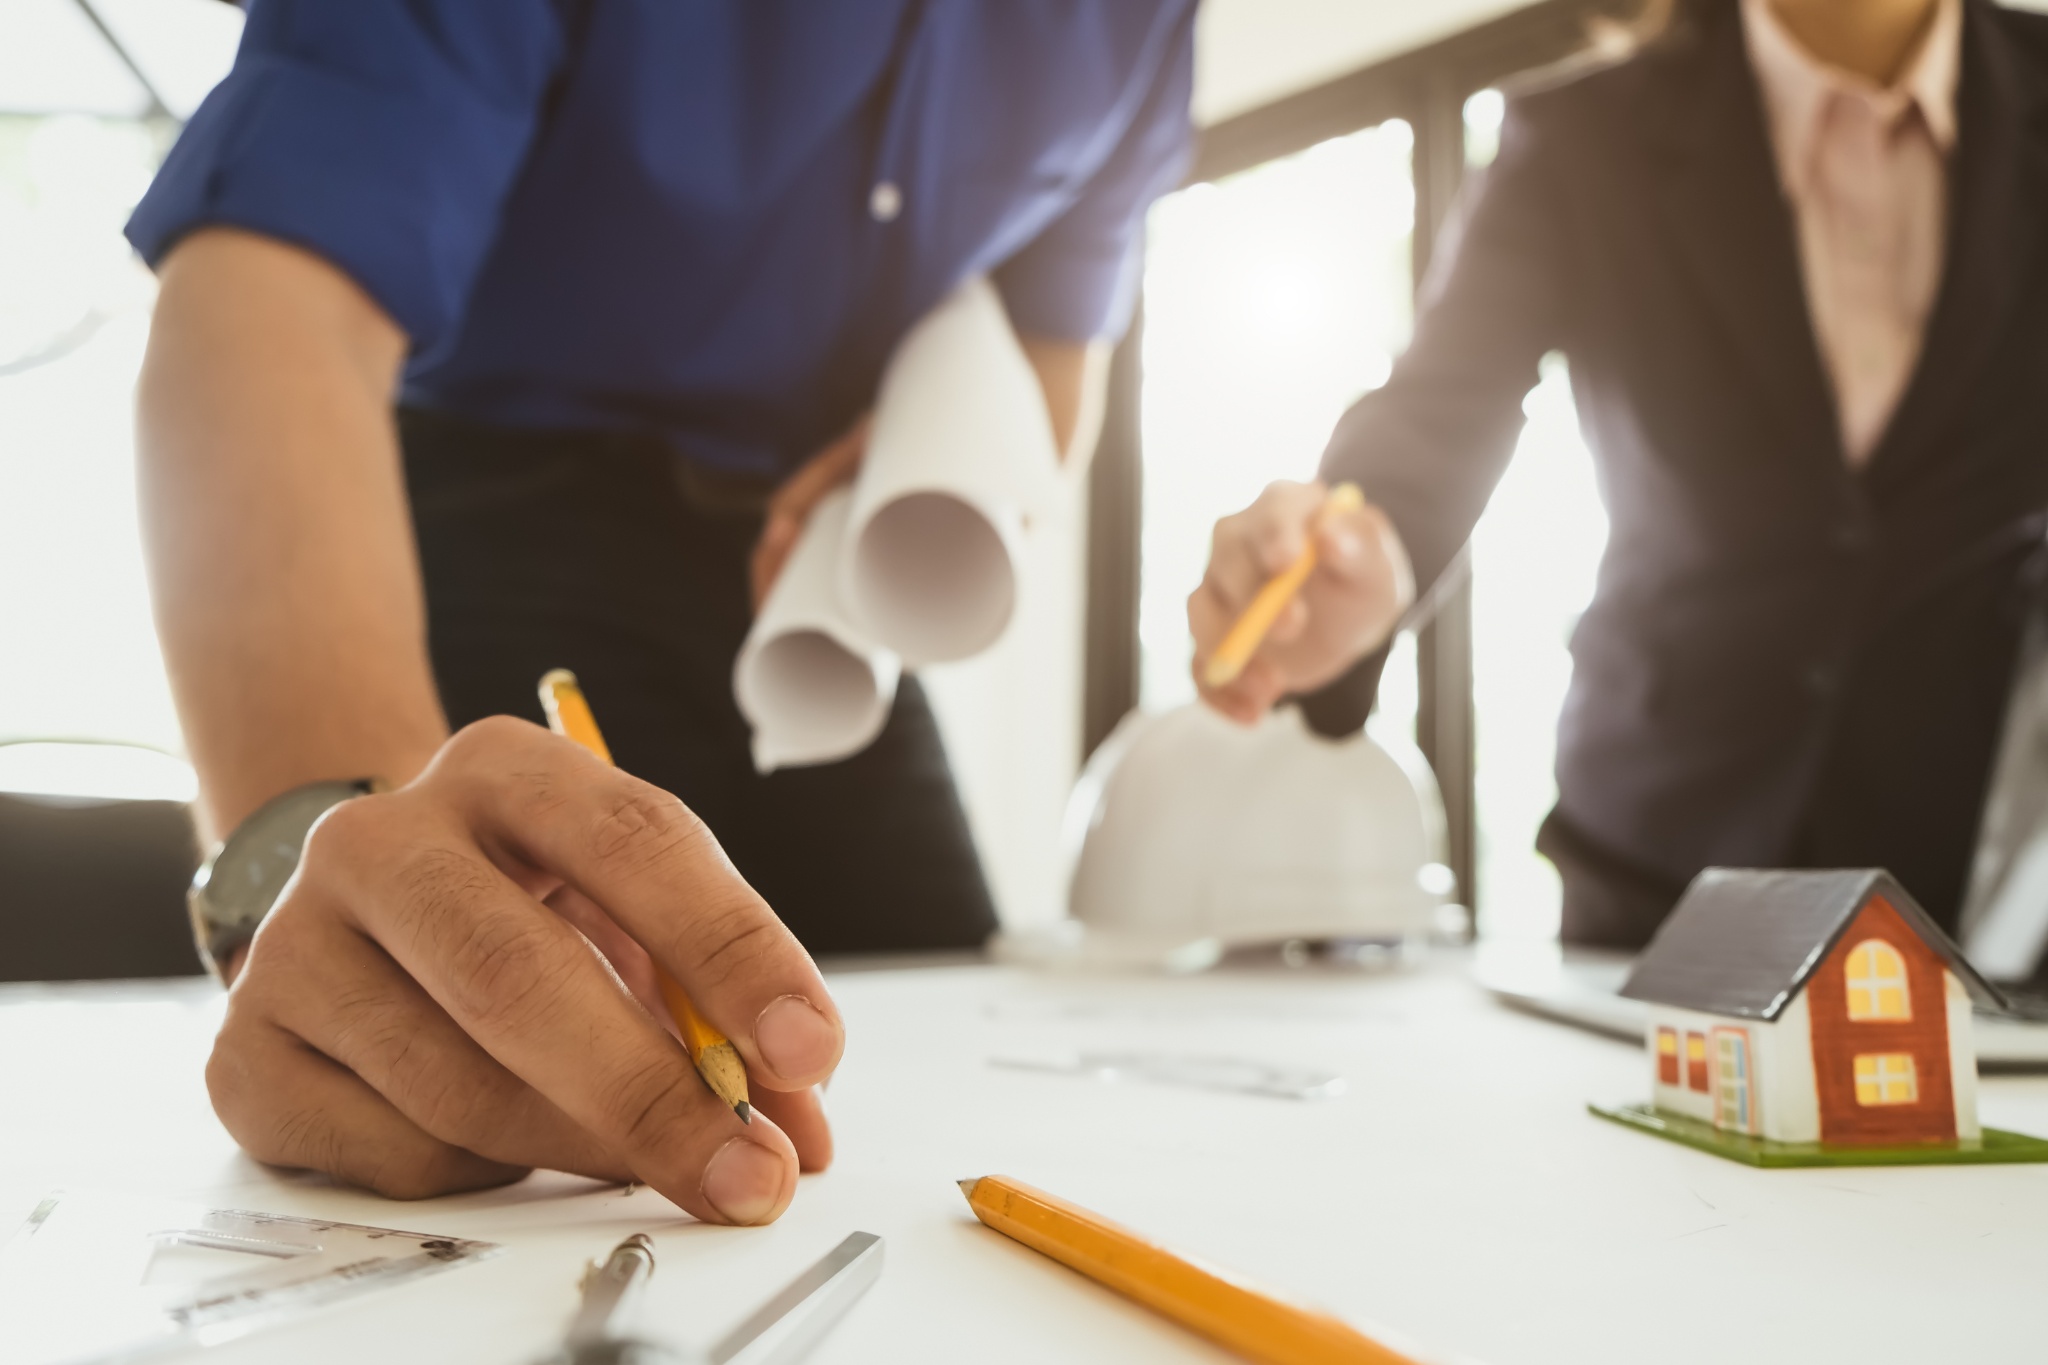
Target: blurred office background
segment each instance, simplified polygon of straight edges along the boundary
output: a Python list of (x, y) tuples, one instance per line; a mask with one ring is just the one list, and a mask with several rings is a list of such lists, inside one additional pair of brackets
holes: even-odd
[(133, 492), (131, 395), (149, 324), (154, 287), (119, 231), (181, 125), (232, 60), (241, 13), (214, 0), (0, 0), (0, 926), (0, 979), (167, 974), (199, 970), (182, 914), (182, 887), (197, 859), (184, 805), (194, 795), (151, 626), (137, 535)]
[[(930, 677), (1005, 918), (1015, 924), (1057, 916), (1064, 896), (1060, 811), (1081, 759), (1130, 706), (1170, 707), (1192, 697), (1182, 601), (1201, 575), (1211, 524), (1275, 477), (1309, 477), (1336, 416), (1359, 394), (1384, 381), (1411, 328), (1413, 288), (1461, 178), (1492, 157), (1502, 112), (1499, 81), (1581, 50), (1638, 0), (1207, 0), (1200, 24), (1195, 115), (1204, 135), (1191, 181), (1152, 216), (1140, 325), (1118, 356), (1112, 414), (1095, 469), (1036, 547), (1042, 559), (1017, 632), (993, 655)], [(179, 805), (193, 793), (151, 628), (132, 497), (131, 391), (149, 323), (154, 284), (123, 243), (119, 227), (182, 123), (232, 60), (241, 12), (220, 0), (0, 0), (0, 912), (147, 897), (174, 920), (192, 856)], [(1373, 728), (1390, 743), (1418, 743), (1437, 770), (1451, 818), (1452, 860), (1482, 933), (1543, 938), (1556, 928), (1556, 882), (1530, 844), (1551, 796), (1552, 726), (1569, 672), (1565, 640), (1589, 592), (1606, 529), (1559, 358), (1530, 397), (1521, 451), (1474, 540), (1470, 577), (1435, 627), (1401, 641)], [(189, 969), (170, 935), (145, 969)], [(0, 977), (65, 974), (15, 955)]]

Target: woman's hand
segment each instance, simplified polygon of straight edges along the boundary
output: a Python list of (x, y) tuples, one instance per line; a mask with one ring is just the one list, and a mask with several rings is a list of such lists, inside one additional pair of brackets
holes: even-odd
[[(1201, 696), (1222, 713), (1242, 723), (1252, 724), (1283, 696), (1322, 687), (1386, 641), (1414, 600), (1414, 583), (1408, 556), (1390, 519), (1372, 504), (1324, 515), (1324, 486), (1281, 481), (1270, 484), (1250, 507), (1215, 524), (1210, 561), (1203, 582), (1188, 600), (1188, 619), (1196, 644), (1193, 672)], [(1282, 612), (1251, 661), (1231, 683), (1215, 688), (1204, 679), (1208, 661), (1260, 588), (1295, 561), (1312, 535), (1317, 548), (1316, 567), (1295, 599)]]

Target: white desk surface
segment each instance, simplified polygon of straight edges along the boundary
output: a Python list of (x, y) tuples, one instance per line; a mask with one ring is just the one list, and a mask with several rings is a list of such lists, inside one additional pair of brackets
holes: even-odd
[[(1275, 972), (1180, 979), (1042, 976), (986, 965), (833, 975), (852, 1041), (830, 1098), (841, 1158), (831, 1173), (805, 1178), (790, 1213), (768, 1230), (697, 1226), (657, 1196), (547, 1175), (495, 1192), (404, 1205), (266, 1170), (240, 1156), (209, 1111), (200, 1075), (220, 1003), (209, 987), (0, 987), (0, 1229), (53, 1188), (126, 1190), (503, 1242), (511, 1254), (333, 1308), (310, 1320), (215, 1349), (208, 1360), (519, 1365), (555, 1339), (572, 1306), (579, 1263), (637, 1229), (653, 1234), (660, 1258), (642, 1329), (706, 1342), (855, 1228), (888, 1239), (884, 1277), (814, 1357), (820, 1365), (861, 1361), (1201, 1361), (1227, 1356), (973, 1222), (953, 1181), (995, 1171), (1030, 1181), (1299, 1296), (1400, 1333), (1439, 1357), (1512, 1365), (1761, 1361), (1856, 1362), (2040, 1358), (2040, 1298), (2048, 1276), (2048, 1166), (1756, 1171), (1625, 1130), (1587, 1115), (1585, 1100), (1637, 1098), (1646, 1080), (1640, 1051), (1500, 1008), (1465, 980), (1457, 958), (1411, 974), (1358, 976)], [(1062, 1047), (1129, 1047), (1244, 1056), (1342, 1071), (1351, 1085), (1340, 1099), (1306, 1103), (996, 1070), (990, 1055)], [(2048, 1135), (2048, 1077), (1986, 1077), (1982, 1111), (1990, 1124)]]

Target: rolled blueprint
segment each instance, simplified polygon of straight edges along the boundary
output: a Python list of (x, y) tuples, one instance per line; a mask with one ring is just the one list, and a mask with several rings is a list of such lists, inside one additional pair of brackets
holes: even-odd
[(901, 668), (893, 653), (873, 645), (848, 621), (841, 604), (838, 577), (852, 494), (840, 489), (818, 503), (767, 598), (734, 664), (734, 691), (739, 708), (753, 728), (753, 758), (759, 771), (836, 761), (863, 750), (880, 733), (891, 709)]
[(1016, 605), (1023, 530), (1029, 518), (1045, 507), (1057, 486), (1058, 462), (1053, 431), (1041, 389), (993, 285), (978, 277), (965, 283), (913, 328), (900, 344), (881, 378), (865, 460), (855, 486), (843, 553), (842, 587), (853, 622), (911, 666), (967, 659), (994, 644), (1008, 626)]

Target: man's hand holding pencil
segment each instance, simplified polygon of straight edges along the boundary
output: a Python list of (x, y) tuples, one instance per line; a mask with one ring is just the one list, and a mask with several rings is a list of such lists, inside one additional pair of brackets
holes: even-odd
[[(396, 791), (344, 801), (315, 826), (296, 875), (241, 960), (207, 1076), (217, 1112), (244, 1149), (268, 1163), (316, 1169), (395, 1197), (420, 1197), (502, 1183), (538, 1166), (648, 1184), (705, 1221), (752, 1224), (777, 1218), (793, 1197), (798, 1169), (820, 1169), (830, 1160), (831, 1138), (814, 1090), (838, 1064), (844, 1029), (821, 976), (801, 946), (735, 870), (708, 829), (675, 797), (614, 768), (575, 742), (516, 719), (494, 717), (456, 733), (417, 779)], [(706, 1085), (670, 1026), (659, 977), (665, 972), (738, 1055), (751, 1082), (751, 1123)]]
[(1228, 717), (1252, 724), (1285, 695), (1324, 686), (1387, 640), (1415, 599), (1409, 558), (1391, 521), (1349, 484), (1327, 491), (1321, 484), (1271, 483), (1251, 506), (1216, 523), (1205, 579), (1188, 600), (1188, 618), (1195, 642), (1194, 677), (1202, 697)]

